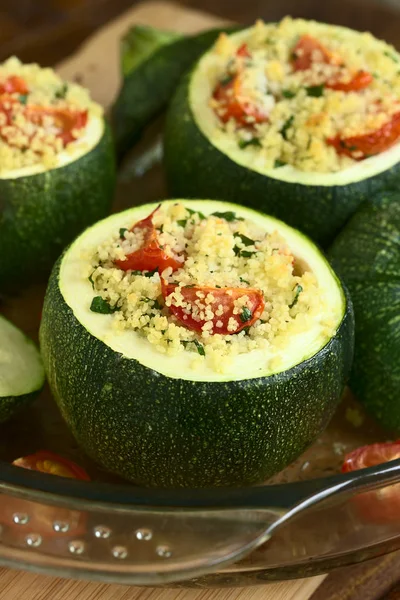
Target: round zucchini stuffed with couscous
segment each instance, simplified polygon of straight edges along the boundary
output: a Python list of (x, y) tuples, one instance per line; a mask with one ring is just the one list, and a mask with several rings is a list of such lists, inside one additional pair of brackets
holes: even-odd
[(43, 69), (34, 64), (23, 65), (15, 57), (0, 65), (0, 289), (21, 286), (48, 273), (52, 265), (64, 247), (83, 229), (109, 212), (113, 195), (115, 179), (114, 155), (109, 131), (105, 123), (101, 107), (91, 100), (87, 90), (74, 83), (65, 83), (52, 69)]
[(359, 204), (371, 194), (396, 182), (400, 171), (400, 56), (392, 47), (368, 34), (336, 26), (298, 19), (286, 18), (278, 24), (265, 24), (260, 21), (253, 27), (228, 36), (223, 34), (180, 85), (170, 107), (165, 132), (165, 159), (171, 195), (179, 197), (215, 197), (244, 204), (276, 216), (302, 230), (323, 245), (327, 245), (355, 211)]
[(84, 232), (56, 263), (47, 289), (40, 335), (42, 353), (51, 389), (72, 432), (87, 453), (109, 470), (142, 484), (156, 486), (187, 486), (240, 485), (261, 482), (296, 458), (326, 426), (338, 403), (351, 366), (353, 346), (353, 318), (350, 300), (322, 254), (306, 237), (277, 220), (241, 206), (214, 201), (169, 200), (159, 205), (144, 205), (107, 218)]

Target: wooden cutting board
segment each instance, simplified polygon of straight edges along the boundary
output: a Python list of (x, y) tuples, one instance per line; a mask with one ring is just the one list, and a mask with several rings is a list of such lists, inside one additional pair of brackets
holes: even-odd
[[(63, 579), (7, 569), (0, 569), (0, 600), (187, 600), (308, 600), (317, 589), (318, 600), (355, 600), (379, 597), (367, 595), (371, 575), (380, 569), (380, 563), (373, 561), (372, 567), (346, 571), (342, 577), (330, 576), (320, 588), (325, 576), (271, 584), (262, 587), (194, 590), (129, 587)], [(135, 23), (148, 24), (158, 27), (191, 33), (219, 25), (224, 22), (214, 16), (162, 1), (149, 1), (136, 6), (91, 37), (75, 54), (58, 66), (58, 70), (66, 79), (77, 80), (90, 89), (94, 98), (108, 109), (117, 94), (120, 82), (119, 63), (119, 40), (128, 28)], [(388, 558), (383, 562), (381, 571), (389, 582), (391, 572), (400, 568), (400, 555), (395, 558)], [(360, 590), (364, 590), (362, 596), (354, 595), (347, 582), (356, 571)]]

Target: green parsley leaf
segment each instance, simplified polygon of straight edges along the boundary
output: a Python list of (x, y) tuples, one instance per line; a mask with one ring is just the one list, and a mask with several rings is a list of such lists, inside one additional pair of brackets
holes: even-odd
[(111, 314), (115, 312), (120, 310), (120, 308), (115, 306), (115, 307), (110, 306), (110, 304), (100, 296), (97, 296), (93, 298), (90, 308), (91, 311), (94, 312), (102, 314)]
[(69, 84), (65, 83), (55, 92), (55, 97), (58, 99), (65, 99), (68, 91), (68, 85)]
[(151, 278), (157, 271), (158, 273), (158, 267), (152, 271), (150, 271), (146, 273), (144, 273), (144, 276), (148, 278)]
[(153, 299), (153, 308), (157, 310), (162, 310), (163, 307), (162, 306), (156, 298), (154, 301)]
[(212, 213), (212, 215), (225, 220), (228, 222), (238, 221), (242, 221), (245, 219), (241, 217), (237, 217), (235, 212), (229, 211), (225, 212), (216, 212)]
[(121, 239), (125, 239), (125, 233), (129, 231), (127, 228), (120, 228), (119, 231), (119, 236)]
[(249, 146), (256, 146), (260, 147), (261, 145), (259, 138), (258, 138), (255, 137), (248, 140), (241, 139), (238, 143), (239, 148), (244, 149)]
[(290, 99), (296, 96), (296, 92), (291, 90), (285, 89), (283, 90), (282, 91), (282, 96), (285, 98)]
[(187, 223), (187, 219), (183, 220), (178, 220), (177, 223), (180, 227), (185, 228)]
[(294, 120), (294, 115), (291, 115), (284, 124), (280, 132), (284, 139), (287, 140), (287, 134), (288, 128), (289, 130), (292, 125)]
[(190, 289), (196, 287), (196, 284), (191, 284), (183, 286), (184, 289)]
[(274, 162), (274, 168), (279, 168), (287, 165), (287, 163), (279, 159), (276, 159)]
[(325, 84), (321, 84), (321, 85), (310, 86), (305, 88), (307, 95), (311, 97), (319, 97), (323, 96)]
[(200, 356), (205, 356), (205, 352), (204, 347), (199, 341), (195, 339), (194, 342), (195, 345)]
[(252, 314), (249, 308), (245, 306), (245, 308), (244, 306), (240, 315), (240, 320), (244, 323), (248, 321), (252, 318)]
[(28, 94), (20, 94), (19, 96), (19, 100), (20, 104), (25, 105), (27, 104)]
[(241, 283), (246, 283), (244, 284), (250, 285), (250, 283), (246, 280), (241, 277), (239, 277), (239, 279)]
[(234, 75), (230, 74), (227, 74), (219, 80), (219, 82), (222, 86), (226, 86), (230, 84), (233, 80), (234, 79)]
[(241, 241), (246, 247), (249, 246), (254, 245), (255, 241), (242, 234), (236, 233), (234, 235), (235, 237), (239, 237)]
[(196, 214), (198, 215), (200, 220), (202, 220), (206, 219), (205, 215), (202, 212), (193, 210), (185, 207), (185, 208), (190, 215), (194, 215)]
[(296, 304), (297, 304), (300, 293), (303, 291), (303, 287), (299, 284), (298, 283), (295, 289), (295, 294), (294, 298), (292, 302), (289, 306), (289, 309), (293, 308)]
[(95, 285), (94, 287), (94, 282), (93, 278), (94, 270), (89, 277), (88, 278), (88, 279), (92, 286), (92, 289), (94, 289)]
[(400, 62), (397, 56), (394, 54), (388, 51), (386, 51), (385, 50), (384, 55), (390, 58), (393, 62), (398, 63)]

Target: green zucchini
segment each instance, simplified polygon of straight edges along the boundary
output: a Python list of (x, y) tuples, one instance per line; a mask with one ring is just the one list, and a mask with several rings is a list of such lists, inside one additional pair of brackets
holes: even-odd
[[(334, 238), (362, 202), (373, 194), (395, 185), (400, 175), (400, 143), (381, 154), (369, 158), (339, 172), (325, 173), (300, 171), (280, 161), (275, 161), (275, 167), (266, 169), (259, 160), (259, 148), (251, 140), (242, 144), (228, 143), (214, 124), (216, 118), (208, 104), (210, 95), (210, 82), (207, 78), (212, 59), (210, 52), (206, 52), (190, 73), (186, 75), (176, 91), (168, 110), (164, 139), (165, 161), (169, 196), (174, 197), (215, 197), (232, 202), (236, 202), (265, 212), (281, 219), (304, 232), (324, 247), (328, 247)], [(249, 29), (231, 34), (236, 46), (247, 39)], [(338, 35), (349, 36), (355, 32), (338, 27)], [(375, 42), (384, 46), (384, 42)]]
[(110, 326), (112, 315), (99, 314), (90, 310), (94, 293), (90, 281), (82, 276), (85, 251), (96, 246), (112, 233), (147, 216), (157, 205), (144, 205), (112, 216), (91, 227), (76, 240), (57, 262), (51, 275), (46, 295), (40, 332), (41, 349), (50, 386), (61, 411), (78, 442), (89, 455), (107, 469), (140, 484), (163, 487), (244, 485), (260, 482), (286, 466), (311, 444), (328, 423), (340, 399), (351, 366), (353, 347), (353, 314), (350, 300), (320, 250), (303, 235), (280, 222), (250, 209), (217, 201), (183, 201), (186, 208), (204, 214), (223, 213), (249, 219), (267, 231), (278, 231), (285, 237), (299, 261), (313, 271), (320, 285), (325, 289), (328, 303), (327, 314), (332, 315), (334, 325), (329, 334), (317, 324), (305, 332), (307, 339), (289, 339), (282, 352), (283, 362), (279, 368), (267, 367), (264, 351), (257, 351), (223, 375), (204, 366), (197, 370), (190, 368), (199, 350), (194, 346), (176, 356), (161, 354), (144, 338), (131, 331), (114, 333)]
[(140, 137), (143, 130), (167, 105), (182, 75), (193, 63), (215, 40), (221, 32), (228, 29), (216, 29), (207, 31), (195, 36), (187, 37), (176, 33), (159, 30), (148, 26), (139, 25), (132, 28), (122, 40), (122, 65), (123, 83), (113, 108), (111, 118), (118, 156), (122, 157), (135, 143)]
[(400, 371), (399, 367), (400, 341), (400, 194), (396, 192), (387, 192), (379, 195), (361, 207), (336, 239), (329, 253), (332, 262), (342, 276), (351, 293), (356, 317), (356, 339), (354, 364), (350, 380), (350, 387), (368, 411), (386, 428), (400, 433)]
[(28, 404), (33, 401), (44, 386), (45, 376), (42, 361), (38, 350), (32, 341), (28, 338), (16, 327), (0, 315), (0, 423), (3, 423), (21, 410)]
[(70, 158), (51, 170), (35, 169), (3, 174), (0, 180), (0, 289), (18, 288), (30, 282), (42, 279), (47, 276), (54, 262), (68, 243), (87, 226), (104, 216), (110, 211), (115, 185), (115, 161), (110, 132), (103, 119), (93, 117), (92, 126), (88, 126), (88, 135), (96, 136), (94, 145), (88, 140), (91, 149), (84, 154), (80, 153), (74, 161)]

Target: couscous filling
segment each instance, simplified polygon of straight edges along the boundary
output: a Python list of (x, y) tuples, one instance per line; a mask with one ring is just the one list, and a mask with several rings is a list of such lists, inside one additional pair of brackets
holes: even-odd
[(84, 136), (87, 124), (91, 114), (101, 115), (101, 108), (91, 101), (87, 90), (74, 83), (65, 83), (52, 69), (42, 68), (36, 64), (22, 64), (17, 58), (12, 58), (0, 65), (0, 173), (41, 164), (51, 169), (57, 162), (57, 155), (64, 150), (74, 150), (74, 144)]
[(315, 277), (306, 264), (296, 258), (278, 231), (267, 232), (249, 220), (242, 218), (230, 211), (205, 215), (187, 208), (182, 202), (159, 207), (147, 217), (129, 228), (121, 228), (92, 251), (87, 274), (93, 287), (92, 311), (111, 315), (114, 332), (131, 330), (143, 337), (159, 352), (169, 355), (190, 351), (194, 353), (194, 368), (199, 360), (205, 360), (216, 372), (223, 372), (235, 356), (255, 350), (284, 346), (289, 336), (308, 330), (316, 317), (327, 315), (321, 326), (331, 335), (335, 327), (326, 307), (326, 301)]
[(279, 24), (266, 24), (259, 22), (244, 34), (229, 36), (223, 33), (207, 57), (210, 86), (209, 106), (214, 114), (215, 128), (223, 135), (235, 138), (238, 146), (243, 152), (256, 149), (265, 159), (265, 168), (281, 168), (288, 164), (302, 171), (334, 172), (383, 152), (400, 140), (400, 83), (399, 56), (393, 48), (368, 34), (299, 19), (284, 18)]

